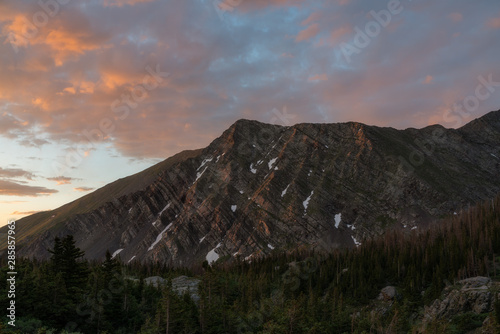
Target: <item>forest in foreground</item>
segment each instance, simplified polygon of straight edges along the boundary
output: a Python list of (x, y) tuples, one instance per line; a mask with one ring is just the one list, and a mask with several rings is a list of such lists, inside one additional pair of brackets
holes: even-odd
[[(238, 260), (232, 263), (223, 258), (211, 266), (206, 263), (193, 268), (171, 268), (162, 264), (124, 263), (108, 254), (103, 262), (84, 261), (84, 254), (76, 247), (72, 235), (55, 240), (50, 261), (16, 259), (16, 327), (7, 324), (6, 310), (9, 305), (6, 258), (2, 259), (0, 275), (0, 305), (5, 313), (0, 324), (0, 333), (194, 333), (206, 334), (239, 333), (469, 333), (480, 328), (487, 333), (500, 333), (500, 305), (495, 288), (491, 292), (495, 297), (489, 311), (481, 313), (469, 312), (457, 314), (448, 319), (439, 318), (423, 321), (426, 308), (462, 279), (484, 275), (496, 283), (500, 278), (500, 196), (461, 213), (447, 218), (425, 230), (393, 231), (376, 240), (365, 240), (359, 248), (338, 250), (327, 254), (301, 250), (290, 252), (276, 251), (270, 256), (248, 262)], [(198, 292), (181, 294), (172, 287), (172, 279), (183, 275), (199, 279)], [(157, 288), (143, 279), (152, 276), (161, 276), (169, 281)], [(390, 298), (378, 298), (383, 287), (394, 286), (396, 294)]]

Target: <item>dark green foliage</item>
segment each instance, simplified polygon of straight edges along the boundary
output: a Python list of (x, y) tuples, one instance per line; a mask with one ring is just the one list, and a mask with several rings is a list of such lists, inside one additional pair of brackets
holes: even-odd
[(481, 327), (487, 315), (488, 314), (477, 314), (469, 312), (464, 314), (458, 315), (453, 318), (451, 322), (452, 332), (458, 334), (467, 333), (477, 328)]

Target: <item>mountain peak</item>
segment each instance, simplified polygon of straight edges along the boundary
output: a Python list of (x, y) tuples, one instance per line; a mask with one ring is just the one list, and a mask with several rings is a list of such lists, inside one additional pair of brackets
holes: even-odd
[[(327, 250), (340, 247), (356, 247), (366, 239), (379, 235), (388, 229), (414, 230), (440, 216), (460, 211), (462, 206), (495, 196), (500, 190), (500, 131), (493, 120), (499, 115), (495, 112), (487, 115), (488, 122), (480, 119), (459, 130), (440, 128), (446, 140), (437, 141), (432, 137), (434, 128), (400, 130), (370, 126), (357, 122), (326, 124), (299, 124), (287, 127), (243, 119), (236, 122), (206, 148), (177, 155), (143, 172), (116, 182), (66, 206), (56, 210), (20, 220), (16, 226), (20, 234), (19, 255), (45, 257), (54, 237), (73, 233), (78, 245), (89, 258), (102, 258), (107, 248), (112, 252), (122, 248), (120, 255), (123, 260), (158, 261), (181, 265), (241, 257), (249, 259), (271, 253), (273, 249), (308, 248)], [(129, 188), (137, 182), (138, 188)]]

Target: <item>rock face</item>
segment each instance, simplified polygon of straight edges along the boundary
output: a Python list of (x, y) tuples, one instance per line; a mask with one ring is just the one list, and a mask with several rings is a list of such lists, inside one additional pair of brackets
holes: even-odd
[(112, 252), (123, 249), (118, 255), (124, 261), (159, 261), (182, 265), (241, 257), (246, 259), (267, 254), (275, 249), (306, 247), (328, 250), (339, 247), (356, 247), (366, 238), (379, 235), (388, 229), (403, 228), (410, 231), (435, 218), (458, 211), (470, 204), (493, 197), (500, 192), (500, 111), (490, 113), (456, 130), (435, 125), (420, 129), (400, 130), (370, 126), (358, 123), (324, 124), (301, 124), (285, 127), (244, 120), (235, 123), (205, 149), (182, 154), (150, 169), (148, 173), (117, 181), (113, 184), (55, 211), (31, 216), (17, 222), (17, 228), (23, 239), (18, 241), (19, 255), (44, 258), (55, 236), (73, 233), (79, 247), (92, 259), (103, 258), (107, 248)]
[(471, 312), (478, 314), (487, 313), (493, 311), (493, 305), (495, 300), (494, 291), (498, 291), (500, 287), (500, 283), (492, 282), (488, 277), (474, 277), (457, 282), (457, 285), (445, 288), (442, 299), (437, 299), (428, 307), (424, 309), (423, 325), (437, 319), (450, 319), (456, 315)]

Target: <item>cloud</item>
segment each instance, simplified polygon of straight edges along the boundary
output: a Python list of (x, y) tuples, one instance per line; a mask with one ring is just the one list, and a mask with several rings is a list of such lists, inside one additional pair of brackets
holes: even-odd
[(27, 201), (0, 201), (1, 204), (14, 204), (27, 203)]
[(54, 181), (58, 184), (56, 185), (61, 185), (70, 184), (73, 182), (71, 181), (79, 180), (81, 179), (77, 179), (69, 177), (60, 176), (58, 177), (51, 177), (46, 179), (50, 181)]
[(44, 146), (42, 145), (50, 144), (50, 142), (44, 139), (36, 138), (25, 138), (20, 140), (19, 139), (18, 143), (24, 146), (31, 147), (36, 147), (38, 148)]
[(10, 168), (5, 169), (1, 167), (0, 168), (0, 178), (8, 178), (23, 177), (29, 180), (33, 180), (34, 176), (34, 174), (30, 172), (23, 170), (24, 169)]
[(319, 26), (317, 23), (311, 25), (305, 29), (301, 31), (300, 31), (295, 40), (297, 42), (299, 42), (307, 40), (312, 38), (316, 36), (319, 32), (320, 31)]
[(319, 12), (313, 12), (307, 19), (301, 22), (302, 23), (300, 24), (305, 26), (311, 24), (313, 22), (318, 21), (321, 17), (321, 13)]
[(155, 0), (104, 0), (103, 4), (105, 8), (106, 7), (121, 7), (125, 5), (128, 5), (133, 6), (137, 4), (146, 3), (154, 1), (157, 1)]
[(18, 211), (15, 211), (10, 214), (12, 215), (30, 215), (41, 212), (45, 212), (43, 211), (26, 211), (22, 212)]
[(320, 81), (327, 81), (328, 79), (328, 78), (327, 74), (323, 73), (325, 74), (319, 74), (309, 77), (308, 80), (309, 82)]
[(13, 196), (26, 196), (35, 197), (48, 195), (53, 194), (59, 192), (56, 190), (38, 186), (29, 186), (20, 184), (15, 182), (4, 180), (0, 180), (0, 195)]
[[(487, 22), (492, 16), (493, 1), (481, 7), (464, 1), (452, 9), (437, 3), (408, 5), (364, 48), (347, 63), (339, 47), (339, 41), (352, 42), (355, 36), (354, 27), (364, 28), (372, 10), (382, 10), (367, 3), (348, 1), (248, 0), (225, 2), (235, 4), (235, 11), (226, 12), (221, 22), (211, 0), (201, 4), (178, 0), (142, 2), (108, 0), (105, 7), (98, 1), (71, 2), (16, 53), (6, 39), (9, 31), (23, 32), (23, 17), (31, 17), (39, 8), (36, 3), (20, 0), (0, 3), (0, 55), (0, 135), (28, 147), (41, 147), (46, 152), (54, 152), (59, 145), (87, 152), (94, 147), (84, 132), (101, 133), (104, 140), (97, 141), (130, 158), (165, 158), (182, 150), (204, 147), (237, 119), (245, 117), (271, 123), (271, 110), (287, 104), (290, 113), (299, 115), (294, 122), (332, 122), (350, 120), (396, 127), (418, 126), (448, 103), (442, 98), (451, 90), (455, 96), (470, 96), (481, 73), (493, 73), (496, 81), (498, 43), (493, 43), (497, 30), (488, 30), (482, 38), (477, 38), (476, 22)], [(131, 94), (141, 92), (144, 80), (156, 66), (170, 75), (136, 101)], [(482, 111), (500, 103), (500, 97), (493, 95), (480, 106)], [(104, 134), (100, 126), (103, 120), (112, 122), (113, 130)], [(459, 24), (453, 24), (459, 13), (465, 13)], [(430, 72), (435, 80), (423, 78)], [(55, 153), (45, 159), (58, 159)], [(425, 117), (413, 117), (420, 111)]]
[(459, 22), (463, 20), (463, 15), (461, 13), (457, 12), (454, 12), (448, 15), (448, 17), (454, 22)]
[(424, 84), (428, 84), (432, 83), (433, 79), (434, 78), (430, 75), (427, 75), (423, 81)]
[(86, 192), (94, 190), (96, 188), (82, 187), (75, 187), (77, 188), (72, 188), (76, 191), (82, 192)]
[(500, 17), (495, 17), (497, 18), (490, 18), (492, 19), (488, 20), (487, 25), (489, 28), (496, 29), (500, 29)]

